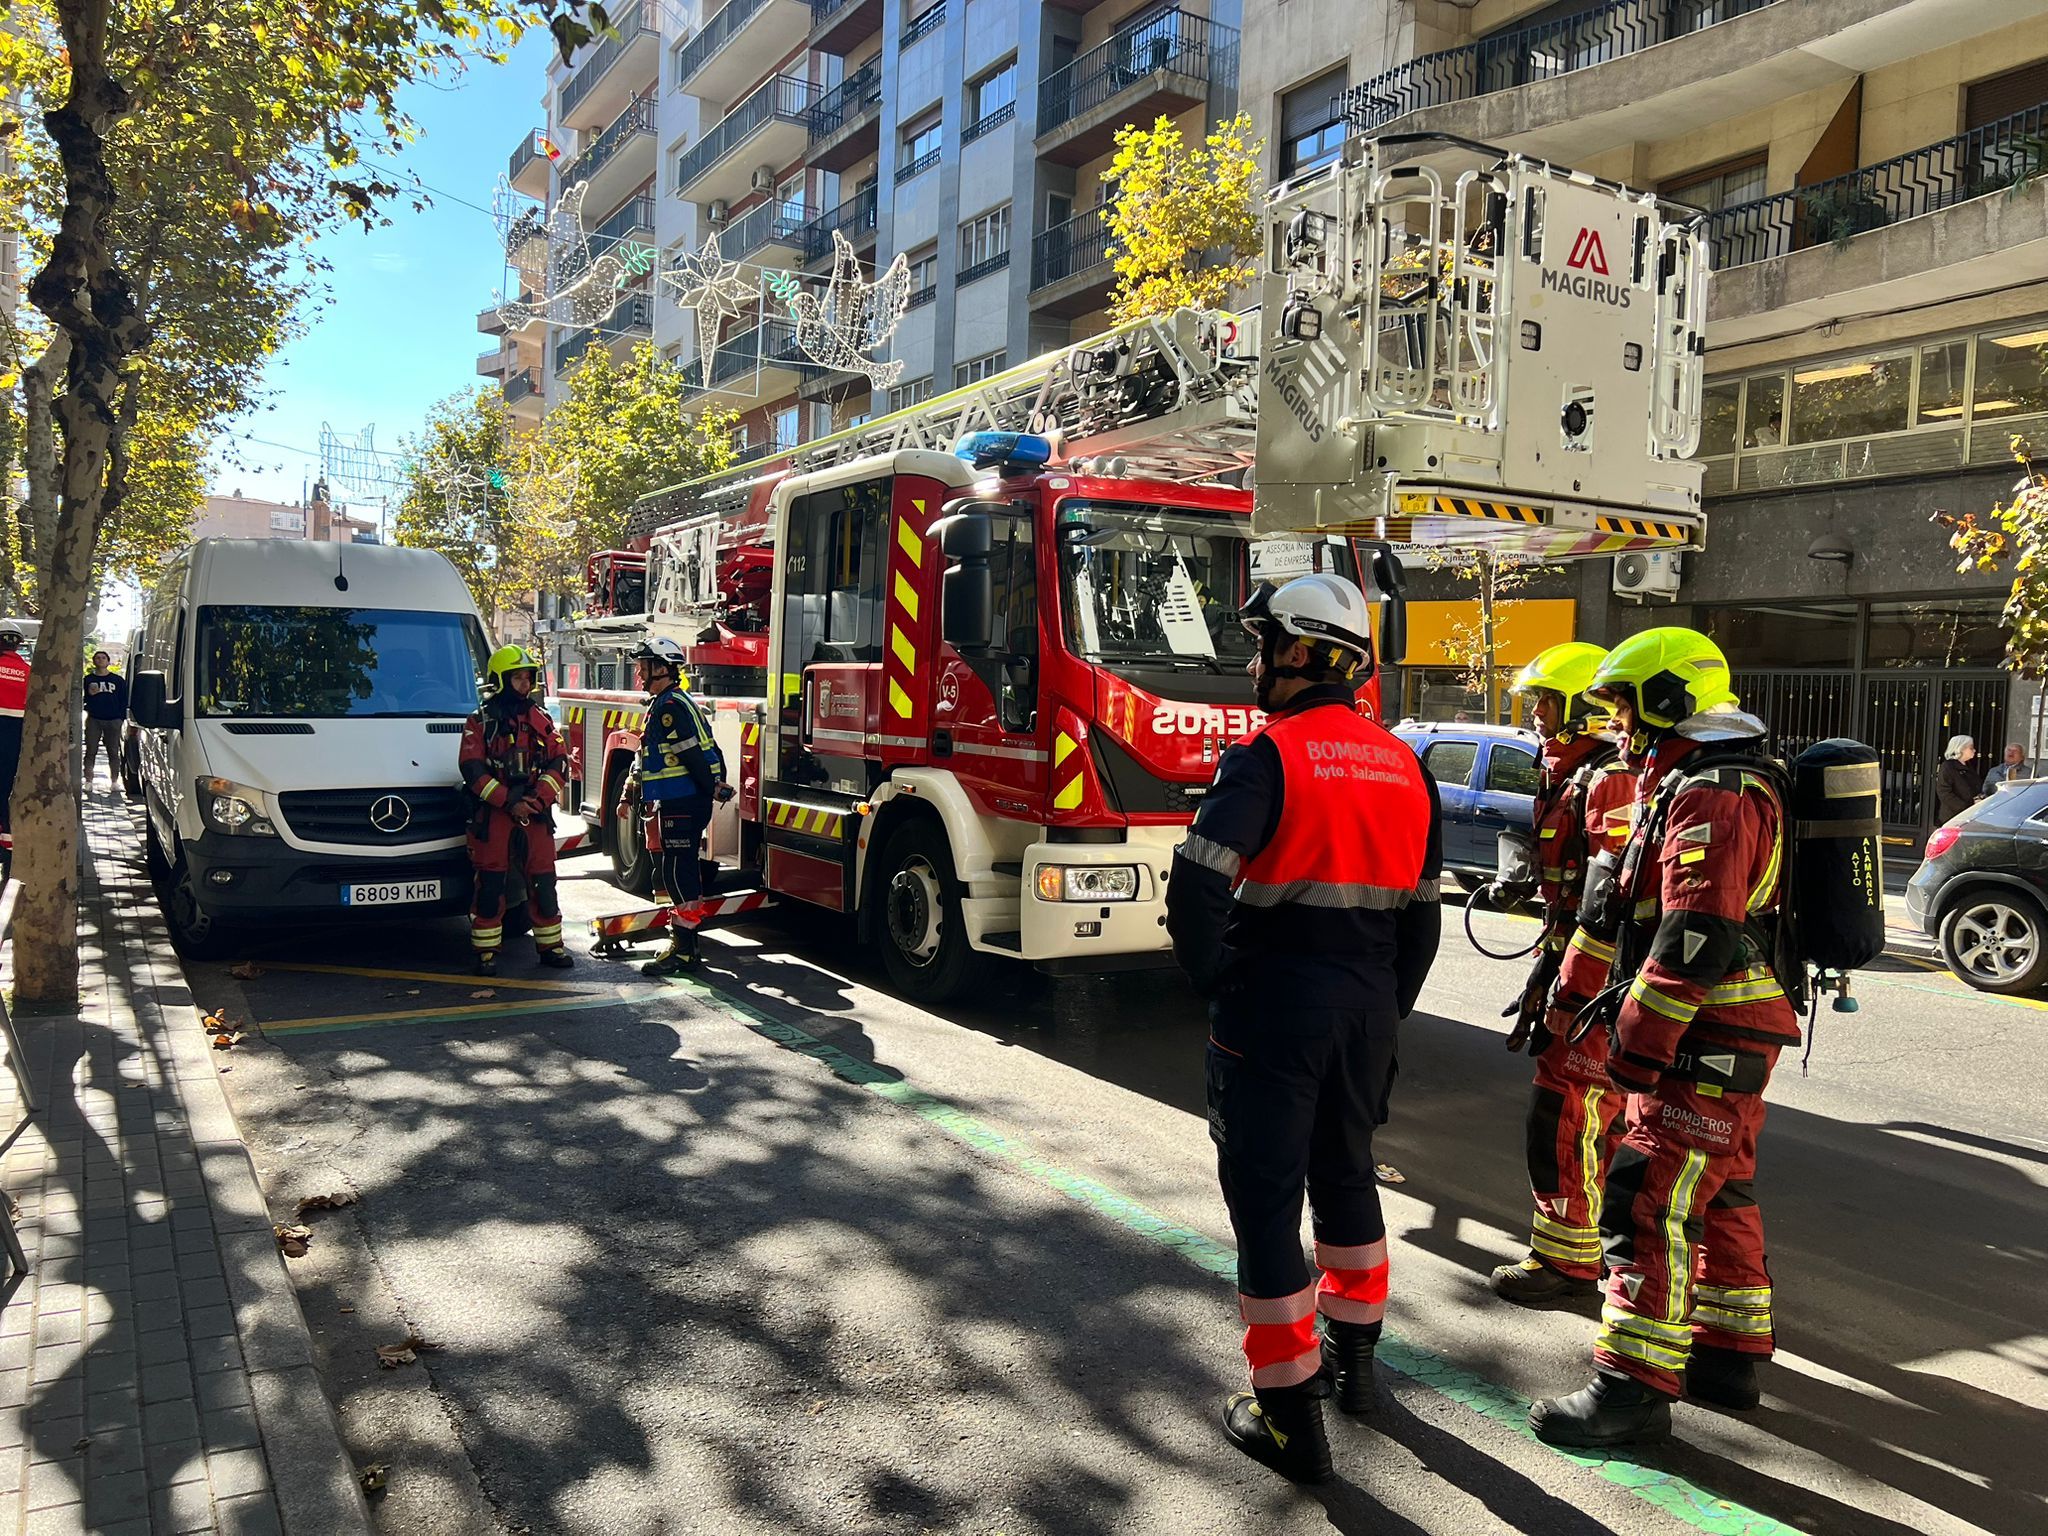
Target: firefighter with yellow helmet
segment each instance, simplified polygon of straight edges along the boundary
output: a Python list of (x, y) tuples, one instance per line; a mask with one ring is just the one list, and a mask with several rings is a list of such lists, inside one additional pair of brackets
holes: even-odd
[(533, 936), (541, 963), (566, 969), (574, 963), (562, 940), (551, 809), (562, 796), (568, 756), (553, 720), (538, 699), (542, 664), (532, 651), (507, 644), (489, 657), (483, 703), (465, 722), (459, 755), (460, 771), (472, 805), (467, 845), (475, 877), (471, 917), (471, 936), (477, 975), (494, 976), (503, 934), (508, 873), (515, 857), (527, 880)]

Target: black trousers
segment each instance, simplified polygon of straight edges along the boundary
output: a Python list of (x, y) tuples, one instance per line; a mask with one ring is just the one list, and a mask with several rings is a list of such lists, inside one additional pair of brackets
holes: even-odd
[[(704, 894), (697, 850), (705, 829), (707, 804), (700, 800), (650, 802), (643, 808), (652, 860), (656, 897), (674, 906), (696, 901)], [(696, 930), (679, 925), (670, 928), (671, 938), (679, 952), (695, 952)]]
[(1238, 1242), (1239, 1292), (1251, 1298), (1294, 1296), (1311, 1281), (1300, 1238), (1301, 1205), (1306, 1192), (1317, 1244), (1342, 1249), (1379, 1242), (1386, 1236), (1371, 1148), (1373, 1133), (1385, 1121), (1396, 1068), (1396, 1019), (1390, 1009), (1347, 1006), (1292, 1008), (1277, 1012), (1254, 995), (1236, 994), (1210, 1004), (1212, 1034), (1206, 1056), (1208, 1119), (1218, 1149), (1219, 1179)]

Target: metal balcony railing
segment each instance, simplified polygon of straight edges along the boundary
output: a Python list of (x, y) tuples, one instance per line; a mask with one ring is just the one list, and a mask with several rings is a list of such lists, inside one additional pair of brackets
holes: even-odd
[(508, 180), (516, 180), (526, 166), (538, 159), (545, 158), (535, 144), (535, 131), (529, 131), (512, 153), (508, 165)]
[(1370, 132), (1407, 113), (1554, 78), (1620, 58), (1775, 4), (1781, 0), (1613, 0), (1576, 14), (1510, 30), (1404, 62), (1349, 90), (1340, 99), (1343, 116), (1355, 126)]
[(657, 125), (656, 103), (651, 97), (636, 97), (576, 158), (562, 175), (561, 184), (565, 187), (587, 180), (614, 157), (626, 144), (642, 134), (653, 134)]
[(962, 287), (1008, 267), (1010, 263), (1010, 253), (1006, 250), (999, 254), (960, 270), (956, 275), (956, 286)]
[[(642, 194), (630, 199), (593, 228), (587, 230), (585, 250), (588, 259), (581, 259), (585, 253), (566, 250), (557, 253), (555, 282), (565, 284), (572, 281), (588, 267), (589, 263), (642, 231), (651, 236), (654, 230), (655, 203), (650, 195)], [(642, 253), (645, 264), (652, 265), (653, 249), (647, 246)]]
[(1234, 84), (1238, 30), (1177, 9), (1156, 13), (1138, 25), (1122, 30), (1040, 81), (1038, 131), (1041, 136), (1104, 103), (1151, 74), (1165, 70), (1209, 84)]
[(2048, 171), (2048, 103), (2043, 103), (1982, 127), (1850, 173), (1769, 197), (1724, 208), (1709, 215), (1706, 226), (1716, 270), (1748, 265), (1821, 244), (1845, 245), (1855, 236), (1998, 191), (2019, 188)]
[[(763, 365), (790, 368), (808, 374), (818, 370), (797, 348), (791, 324), (785, 320), (769, 320), (720, 343), (713, 354), (707, 384), (693, 383), (687, 387), (694, 393), (717, 387), (751, 373)], [(701, 362), (693, 372), (703, 377)]]
[(728, 0), (727, 4), (709, 18), (701, 30), (676, 54), (677, 84), (685, 84), (729, 42), (766, 4), (766, 0)]
[(876, 188), (869, 188), (805, 224), (801, 233), (804, 260), (814, 260), (831, 253), (834, 247), (832, 236), (836, 230), (857, 244), (861, 235), (875, 232), (877, 226), (878, 200)]
[(811, 110), (809, 124), (809, 141), (815, 144), (837, 132), (867, 108), (878, 106), (881, 100), (881, 73), (878, 63), (871, 62), (820, 96)]
[(508, 253), (516, 253), (530, 241), (537, 239), (546, 240), (548, 212), (544, 207), (533, 207), (520, 214), (509, 226), (505, 242)]
[(623, 335), (651, 333), (651, 300), (645, 295), (636, 295), (625, 302), (605, 322), (574, 333), (557, 347), (554, 366), (555, 376), (559, 378), (567, 373), (591, 342), (599, 340), (609, 341)]
[(560, 96), (560, 111), (565, 114), (572, 111), (642, 33), (651, 30), (648, 15), (651, 0), (641, 0), (640, 4), (622, 8), (611, 16), (616, 35), (602, 38), (579, 65), (563, 87)]
[(761, 204), (730, 225), (721, 238), (720, 247), (722, 255), (729, 260), (745, 256), (771, 243), (791, 245), (803, 249), (806, 210), (802, 202), (786, 202), (778, 199)]
[(906, 50), (918, 41), (938, 30), (944, 23), (946, 8), (944, 0), (939, 1), (907, 24), (900, 35), (899, 51)]
[(1040, 232), (1034, 237), (1031, 287), (1034, 292), (1109, 263), (1113, 259), (1108, 228), (1102, 217), (1102, 208), (1086, 210)]
[(530, 368), (506, 379), (503, 389), (503, 397), (507, 405), (515, 404), (538, 393), (540, 388)]
[(1014, 119), (1017, 105), (1012, 101), (1002, 105), (963, 129), (961, 139), (963, 144), (972, 142)]
[(774, 75), (716, 124), (678, 160), (677, 188), (684, 189), (754, 134), (773, 117), (808, 126), (808, 116), (819, 94), (815, 83), (797, 77)]
[(860, 0), (811, 0), (812, 25), (814, 29), (850, 5), (860, 3)]

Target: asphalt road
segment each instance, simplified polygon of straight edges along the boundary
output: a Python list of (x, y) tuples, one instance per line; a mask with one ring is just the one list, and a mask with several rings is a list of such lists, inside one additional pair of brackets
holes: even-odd
[[(1519, 1313), (1492, 1300), (1483, 1275), (1522, 1245), (1520, 1138), (1528, 1063), (1503, 1051), (1499, 1011), (1520, 968), (1478, 958), (1454, 935), (1402, 1043), (1400, 1083), (1380, 1154), (1404, 1180), (1383, 1187), (1395, 1251), (1387, 1401), (1374, 1425), (1337, 1421), (1338, 1482), (1313, 1495), (1291, 1489), (1220, 1444), (1213, 1404), (1240, 1376), (1227, 1230), (1201, 1114), (1203, 1019), (1172, 973), (1055, 983), (1017, 971), (969, 1008), (937, 1015), (892, 1000), (836, 921), (801, 913), (734, 930), (712, 945), (711, 989), (644, 982), (627, 966), (587, 963), (565, 976), (514, 957), (494, 984), (470, 981), (459, 922), (326, 931), (251, 944), (257, 975), (191, 966), (195, 998), (263, 1028), (229, 1058), (228, 1090), (276, 1204), (346, 1190), (361, 1204), (308, 1217), (316, 1240), (294, 1269), (351, 1446), (393, 1470), (378, 1520), (390, 1532), (1232, 1532), (1644, 1532), (2039, 1533), (2048, 1514), (2048, 1157), (2040, 1003), (1990, 1000), (1907, 958), (1860, 982), (1860, 1013), (1824, 1016), (1809, 1076), (1788, 1058), (1773, 1089), (1758, 1191), (1768, 1213), (1781, 1343), (1761, 1411), (1742, 1419), (1681, 1407), (1673, 1444), (1638, 1459), (1578, 1460), (1542, 1448), (1517, 1427), (1528, 1398), (1583, 1381), (1593, 1313)], [(564, 866), (571, 923), (628, 905), (588, 858)], [(380, 1371), (373, 1349), (414, 1331), (441, 1347), (409, 1366)], [(1524, 931), (1488, 916), (1490, 943)]]

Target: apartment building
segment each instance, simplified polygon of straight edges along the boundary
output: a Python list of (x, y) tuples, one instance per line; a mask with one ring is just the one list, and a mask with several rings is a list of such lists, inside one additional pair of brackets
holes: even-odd
[[(1970, 733), (1994, 756), (2002, 740), (2043, 744), (2036, 693), (2001, 668), (2003, 577), (1959, 573), (1930, 512), (1988, 508), (2017, 478), (2009, 441), (2017, 433), (2048, 449), (2048, 0), (1477, 0), (1271, 0), (1249, 7), (1242, 67), (1245, 104), (1272, 132), (1270, 173), (1278, 178), (1328, 159), (1346, 131), (1451, 133), (1652, 188), (1705, 211), (1713, 253), (1704, 462), (1711, 520), (1708, 551), (1683, 559), (1674, 590), (1658, 595), (1656, 574), (1597, 561), (1527, 589), (1555, 606), (1547, 623), (1527, 625), (1529, 645), (1571, 633), (1603, 642), (1656, 623), (1692, 623), (1717, 637), (1784, 748), (1841, 732), (1872, 742), (1885, 757), (1885, 816), (1896, 837), (1917, 837), (1932, 821), (1931, 777), (1948, 734)], [(1425, 599), (1470, 603), (1470, 588), (1422, 571), (1416, 586)], [(1411, 668), (1410, 706), (1446, 673)]]
[(286, 503), (245, 496), (238, 490), (231, 494), (206, 496), (203, 508), (194, 520), (191, 537), (276, 538), (342, 543), (375, 540), (379, 527), (374, 519), (354, 518), (331, 502), (324, 481), (315, 483), (305, 502)]

